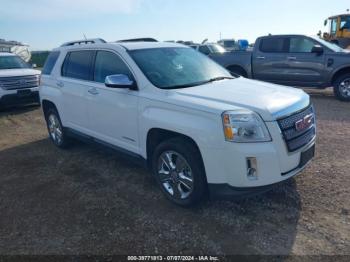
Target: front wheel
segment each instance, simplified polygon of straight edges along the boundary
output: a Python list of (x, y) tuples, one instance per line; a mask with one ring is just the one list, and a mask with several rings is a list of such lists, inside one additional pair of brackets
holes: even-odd
[(161, 143), (156, 149), (153, 155), (152, 166), (154, 176), (162, 191), (168, 199), (177, 204), (183, 206), (190, 206), (199, 202), (205, 198), (207, 189), (207, 183), (201, 157), (197, 149), (191, 142), (181, 138), (175, 138)]
[(350, 73), (339, 76), (335, 81), (334, 84), (334, 93), (337, 99), (342, 100), (340, 101), (345, 101), (349, 102), (350, 100)]

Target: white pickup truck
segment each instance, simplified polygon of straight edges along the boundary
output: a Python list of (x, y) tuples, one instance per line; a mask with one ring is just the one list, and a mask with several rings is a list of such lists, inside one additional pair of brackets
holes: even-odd
[(26, 104), (39, 103), (39, 88), (40, 76), (41, 72), (37, 70), (30, 68), (32, 67), (28, 64), (18, 56), (12, 53), (0, 52), (0, 108), (21, 104)]
[(50, 137), (57, 147), (66, 147), (73, 136), (100, 143), (118, 150), (147, 164), (166, 197), (177, 204), (185, 206), (194, 204), (208, 196), (226, 198), (250, 195), (266, 191), (272, 186), (288, 179), (301, 172), (313, 157), (315, 151), (316, 129), (314, 110), (306, 93), (300, 90), (232, 76), (228, 71), (204, 55), (190, 48), (178, 44), (155, 42), (123, 42), (107, 43), (99, 38), (66, 43), (51, 52), (44, 67), (40, 95)]

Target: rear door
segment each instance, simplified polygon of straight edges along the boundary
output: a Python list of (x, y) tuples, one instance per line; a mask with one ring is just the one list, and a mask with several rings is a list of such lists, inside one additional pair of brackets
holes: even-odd
[(286, 69), (287, 65), (286, 63), (287, 41), (287, 37), (274, 37), (270, 36), (272, 37), (261, 38), (253, 53), (252, 60), (252, 69), (254, 78), (260, 80), (278, 83), (285, 80), (286, 76)]
[(77, 51), (72, 51), (68, 52), (61, 70), (61, 76), (57, 80), (57, 87), (60, 88), (64, 98), (62, 102), (63, 106), (61, 111), (65, 120), (66, 126), (82, 132), (86, 133), (88, 129), (88, 122), (86, 92), (89, 86), (92, 82), (92, 64), (95, 52), (91, 50), (81, 50)]
[(320, 45), (316, 41), (308, 37), (302, 36), (293, 36), (288, 39), (289, 46), (288, 51), (286, 58), (288, 67), (285, 73), (287, 77), (284, 83), (289, 85), (304, 86), (318, 86), (325, 82), (326, 70), (325, 61), (325, 57), (324, 53), (320, 54), (314, 53), (312, 51), (313, 46)]

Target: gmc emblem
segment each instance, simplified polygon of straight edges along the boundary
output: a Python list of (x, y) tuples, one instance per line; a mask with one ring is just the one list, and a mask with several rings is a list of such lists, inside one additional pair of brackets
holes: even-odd
[(310, 114), (304, 117), (304, 118), (300, 120), (295, 123), (295, 127), (297, 131), (301, 131), (306, 129), (310, 127), (313, 121), (312, 122), (313, 118), (313, 114)]

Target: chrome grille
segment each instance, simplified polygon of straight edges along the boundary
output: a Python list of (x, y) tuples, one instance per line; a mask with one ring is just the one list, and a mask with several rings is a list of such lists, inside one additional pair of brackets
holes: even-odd
[[(293, 152), (297, 150), (306, 145), (313, 140), (316, 135), (316, 123), (314, 110), (312, 106), (311, 106), (302, 111), (287, 117), (278, 120), (278, 123), (287, 146), (289, 152)], [(297, 127), (297, 123), (302, 120), (306, 117), (312, 115), (311, 124), (302, 129), (298, 130)]]
[(29, 88), (35, 87), (39, 86), (39, 80), (40, 76), (38, 75), (33, 75), (31, 76), (24, 76), (8, 77), (4, 77), (0, 78), (0, 88), (4, 89), (5, 90), (13, 90)]

